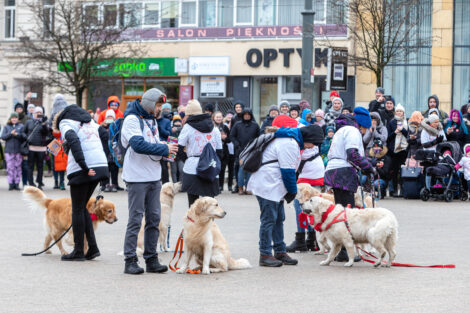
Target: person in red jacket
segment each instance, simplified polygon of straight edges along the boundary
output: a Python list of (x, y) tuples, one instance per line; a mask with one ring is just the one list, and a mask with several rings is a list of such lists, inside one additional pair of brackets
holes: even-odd
[(123, 113), (119, 110), (120, 102), (118, 97), (116, 96), (112, 96), (108, 97), (107, 102), (108, 109), (101, 112), (98, 118), (97, 124), (101, 124), (106, 118), (106, 112), (109, 110), (113, 110), (115, 114), (115, 119), (123, 118)]

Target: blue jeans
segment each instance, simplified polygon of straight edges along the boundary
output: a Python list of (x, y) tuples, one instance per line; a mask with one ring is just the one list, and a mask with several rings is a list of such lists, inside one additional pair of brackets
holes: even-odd
[[(296, 217), (297, 228), (297, 232), (305, 232), (305, 228), (301, 228), (300, 225), (299, 219), (298, 215), (302, 212), (300, 205), (300, 203), (296, 198), (294, 201), (294, 205)], [(310, 232), (314, 231), (313, 230), (312, 226), (310, 225), (308, 225), (307, 231)]]
[(284, 236), (283, 223), (285, 219), (285, 215), (283, 201), (277, 202), (272, 201), (256, 196), (260, 207), (261, 214), (260, 215), (259, 246), (260, 255), (271, 256), (273, 248), (275, 253), (286, 253), (286, 246), (284, 242)]
[(245, 171), (240, 167), (238, 171), (237, 180), (238, 186), (247, 186), (249, 179), (251, 175), (251, 174)]

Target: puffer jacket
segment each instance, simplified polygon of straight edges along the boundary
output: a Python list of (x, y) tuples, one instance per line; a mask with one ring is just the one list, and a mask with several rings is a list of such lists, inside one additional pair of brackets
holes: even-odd
[(382, 140), (382, 142), (387, 142), (388, 134), (387, 128), (383, 124), (379, 113), (375, 112), (371, 112), (370, 114), (372, 118), (373, 118), (379, 121), (377, 126), (375, 130), (373, 132), (369, 129), (367, 129), (365, 135), (364, 133), (363, 140), (364, 146), (368, 149), (370, 149), (373, 145), (373, 143), (374, 139), (378, 138)]
[(245, 147), (249, 142), (260, 135), (260, 129), (258, 125), (254, 120), (253, 115), (251, 109), (243, 109), (242, 118), (245, 113), (249, 113), (251, 117), (250, 120), (242, 120), (236, 123), (233, 127), (230, 132), (230, 140), (234, 143), (235, 153), (238, 157), (239, 154)]
[(43, 120), (30, 119), (26, 123), (24, 130), (25, 137), (30, 145), (43, 147), (47, 145), (46, 138), (50, 131), (50, 130), (46, 123), (47, 119), (43, 117)]
[[(88, 183), (95, 181), (100, 181), (108, 177), (109, 174), (107, 160), (98, 130), (99, 126), (92, 120), (89, 113), (76, 105), (70, 105), (56, 115), (53, 124), (55, 132), (61, 131), (62, 139), (66, 141), (70, 148), (67, 166), (67, 175), (70, 185), (74, 185)], [(94, 176), (88, 176), (89, 169), (93, 169), (97, 174)]]
[[(1, 134), (1, 139), (5, 141), (5, 145), (4, 152), (14, 154), (21, 153), (21, 143), (25, 140), (24, 133), (24, 125), (18, 122), (18, 123), (14, 125), (9, 122), (4, 127)], [(16, 137), (10, 133), (15, 129), (17, 134)]]

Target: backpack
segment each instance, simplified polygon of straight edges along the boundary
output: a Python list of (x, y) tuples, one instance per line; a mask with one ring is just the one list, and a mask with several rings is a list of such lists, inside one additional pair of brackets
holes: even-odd
[(221, 164), (220, 160), (212, 146), (209, 141), (204, 147), (199, 159), (196, 171), (197, 176), (202, 179), (207, 180), (211, 182), (215, 180), (219, 173), (221, 169)]
[(296, 172), (296, 177), (298, 180), (298, 178), (304, 167), (306, 163), (312, 161), (321, 155), (322, 154), (318, 153), (309, 158), (301, 161), (298, 168)]
[[(109, 125), (109, 135), (108, 146), (114, 162), (119, 168), (123, 167), (125, 155), (128, 148), (123, 146), (121, 140), (121, 132), (124, 121), (124, 118), (119, 118)], [(142, 132), (144, 128), (142, 119), (136, 115), (139, 121)]]
[(260, 167), (267, 164), (278, 162), (278, 160), (271, 160), (263, 163), (262, 160), (263, 152), (266, 148), (275, 138), (274, 133), (270, 133), (266, 134), (263, 134), (249, 142), (240, 154), (239, 157), (240, 165), (246, 172), (253, 173), (259, 170)]

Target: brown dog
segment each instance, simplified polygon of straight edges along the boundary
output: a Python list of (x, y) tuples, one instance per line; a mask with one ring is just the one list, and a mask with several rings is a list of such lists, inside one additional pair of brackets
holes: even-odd
[[(45, 219), (45, 223), (47, 227), (47, 232), (44, 244), (44, 250), (48, 247), (53, 240), (57, 240), (67, 229), (72, 224), (72, 203), (70, 198), (63, 198), (54, 200), (47, 197), (40, 189), (33, 187), (25, 187), (23, 194), (24, 200), (34, 209), (41, 208), (46, 210)], [(87, 204), (87, 209), (90, 214), (95, 214), (98, 219), (93, 222), (93, 229), (96, 231), (98, 224), (104, 221), (111, 224), (117, 221), (115, 206), (112, 202), (101, 199), (97, 202), (95, 198), (91, 198)], [(57, 244), (62, 256), (68, 253), (63, 247), (60, 239)], [(69, 244), (73, 244), (73, 233), (70, 229), (69, 235), (66, 241)], [(85, 238), (84, 246), (85, 254), (88, 248), (86, 240)], [(45, 253), (51, 253), (50, 250)]]

